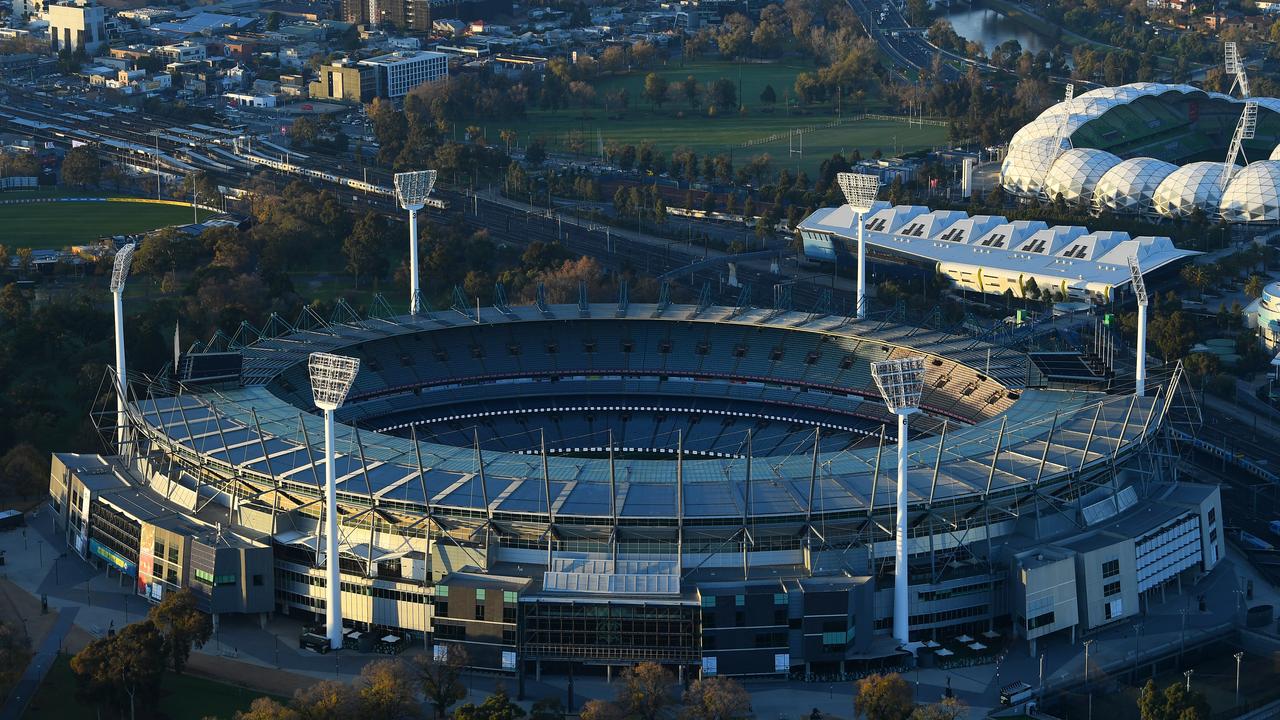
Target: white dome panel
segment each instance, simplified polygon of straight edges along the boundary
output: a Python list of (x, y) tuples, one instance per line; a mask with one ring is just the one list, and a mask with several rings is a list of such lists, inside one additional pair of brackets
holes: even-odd
[(1022, 196), (1038, 196), (1043, 186), (1044, 178), (1065, 144), (1055, 136), (1040, 138), (1011, 147), (1001, 166), (1001, 184), (1007, 192)]
[(1117, 213), (1138, 214), (1150, 211), (1155, 193), (1161, 182), (1178, 168), (1174, 164), (1154, 158), (1142, 157), (1123, 160), (1109, 169), (1096, 184), (1094, 190), (1094, 202), (1101, 209)]
[(1222, 197), (1220, 206), (1223, 218), (1228, 222), (1269, 223), (1280, 223), (1280, 161), (1269, 160), (1254, 162), (1235, 173)]
[(1224, 162), (1196, 162), (1179, 168), (1165, 178), (1157, 188), (1153, 200), (1155, 212), (1169, 218), (1183, 218), (1189, 216), (1198, 208), (1211, 218), (1217, 214), (1222, 196), (1221, 178), (1227, 167)]
[(1106, 172), (1121, 161), (1119, 157), (1109, 152), (1088, 148), (1074, 148), (1065, 151), (1056, 159), (1045, 177), (1042, 190), (1051, 201), (1061, 197), (1065, 202), (1075, 204), (1090, 202), (1096, 184)]

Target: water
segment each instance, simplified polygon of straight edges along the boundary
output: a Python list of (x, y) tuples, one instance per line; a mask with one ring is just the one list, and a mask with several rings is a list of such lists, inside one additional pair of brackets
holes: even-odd
[(969, 8), (956, 10), (944, 16), (951, 22), (957, 34), (969, 41), (977, 41), (983, 45), (988, 55), (1000, 44), (1015, 38), (1023, 49), (1035, 53), (1053, 48), (1054, 44), (1049, 38), (1029, 29), (997, 11), (987, 8)]

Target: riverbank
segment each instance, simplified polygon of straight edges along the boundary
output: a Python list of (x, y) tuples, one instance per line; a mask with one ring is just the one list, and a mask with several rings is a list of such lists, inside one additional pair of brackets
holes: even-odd
[(1086, 45), (1096, 50), (1109, 51), (1120, 51), (1120, 48), (1096, 41), (1074, 32), (1067, 30), (1043, 18), (1022, 4), (1008, 0), (972, 0), (972, 7), (977, 8), (987, 8), (997, 12), (1030, 31), (1042, 36), (1051, 44), (1056, 45), (1060, 44), (1069, 50), (1080, 45)]

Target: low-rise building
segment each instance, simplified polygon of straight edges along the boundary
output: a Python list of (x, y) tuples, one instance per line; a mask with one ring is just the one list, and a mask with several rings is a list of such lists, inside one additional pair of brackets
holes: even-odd
[(404, 97), (412, 88), (425, 83), (437, 81), (448, 77), (448, 56), (443, 53), (427, 51), (405, 52), (391, 53), (360, 61), (360, 64), (374, 69), (375, 95), (392, 98)]
[(171, 62), (187, 62), (203, 60), (207, 58), (207, 49), (204, 44), (188, 41), (180, 43), (161, 47), (156, 49), (155, 54), (164, 58)]
[(308, 85), (308, 95), (312, 98), (357, 103), (368, 102), (374, 97), (376, 88), (374, 69), (369, 66), (342, 60), (320, 68), (317, 79)]

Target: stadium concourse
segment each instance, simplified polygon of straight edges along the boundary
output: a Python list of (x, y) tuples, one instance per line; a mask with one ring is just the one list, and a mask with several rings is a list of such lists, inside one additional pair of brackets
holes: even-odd
[[(135, 593), (153, 599), (189, 586), (215, 615), (279, 613), (322, 621), (326, 608), (324, 421), (313, 404), (307, 360), (315, 351), (359, 359), (359, 370), (335, 413), (338, 550), (346, 651), (394, 652), (423, 641), (441, 654), (465, 646), (472, 666), (518, 674), (651, 660), (700, 675), (804, 675), (947, 659), (924, 642), (970, 634), (1016, 641), (1033, 654), (1038, 638), (1091, 631), (1140, 613), (1150, 592), (1214, 567), (1224, 555), (1218, 489), (1176, 479), (1163, 449), (1180, 379), (1178, 367), (1149, 380), (1144, 394), (1048, 384), (1025, 354), (943, 330), (776, 308), (586, 303), (468, 308), (411, 316), (304, 315), (182, 356), (176, 375), (129, 375), (123, 428), (117, 428), (114, 396), (94, 415), (106, 437), (122, 436), (115, 455), (55, 454), (49, 494), (59, 529), (75, 552), (130, 577)], [(872, 380), (872, 362), (923, 357), (924, 381), (907, 464), (907, 567), (895, 567), (895, 450), (884, 427), (893, 421)], [(909, 578), (909, 643), (891, 638), (895, 573)]]

